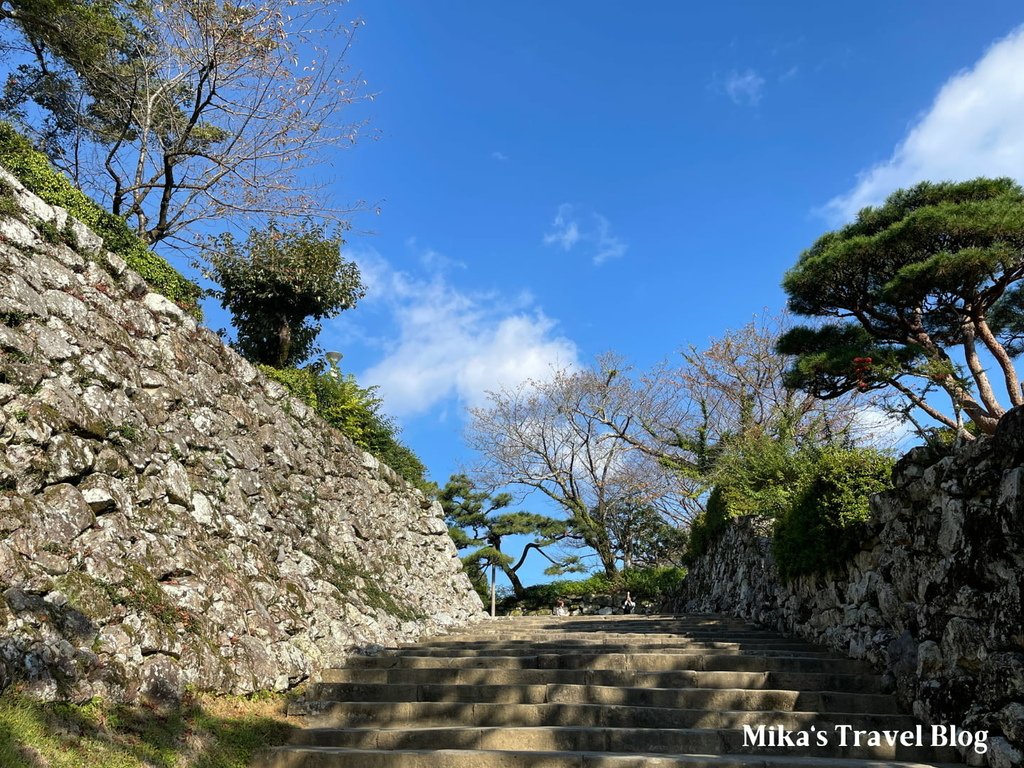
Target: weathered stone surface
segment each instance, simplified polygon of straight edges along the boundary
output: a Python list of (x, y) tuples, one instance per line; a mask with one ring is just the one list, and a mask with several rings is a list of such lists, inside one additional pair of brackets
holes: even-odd
[[(186, 686), (235, 693), (291, 687), (364, 646), (391, 645), (475, 619), (482, 610), (444, 530), (442, 511), (272, 383), (161, 295), (150, 293), (144, 281), (113, 254), (100, 252), (86, 259), (65, 247), (48, 245), (22, 220), (0, 219), (0, 295), (0, 496), (0, 688), (20, 679), (41, 696), (176, 696)], [(39, 218), (64, 223), (67, 214), (41, 203), (0, 168), (0, 174)], [(79, 242), (98, 252), (103, 241), (72, 220)]]
[(1024, 407), (1009, 411), (992, 439), (981, 438), (953, 453), (927, 448), (913, 449), (894, 469), (894, 490), (872, 498), (873, 534), (856, 556), (836, 573), (782, 583), (770, 553), (769, 529), (763, 519), (739, 518), (690, 570), (677, 607), (693, 611), (724, 611), (823, 643), (873, 663), (892, 683), (902, 701), (925, 721), (991, 730), (992, 738), (985, 765), (1021, 766), (1024, 747), (1024, 618), (1021, 596), (1024, 578)]

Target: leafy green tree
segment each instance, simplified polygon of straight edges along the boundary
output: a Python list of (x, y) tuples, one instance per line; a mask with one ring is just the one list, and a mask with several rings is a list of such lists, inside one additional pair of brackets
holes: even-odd
[(216, 238), (208, 256), (209, 268), (205, 273), (221, 287), (215, 293), (232, 316), (232, 323), (237, 331), (236, 347), (250, 361), (279, 368), (293, 366), (307, 359), (313, 352), (321, 321), (353, 306), (365, 293), (357, 266), (341, 257), (340, 238), (327, 237), (322, 226), (305, 223), (290, 230), (273, 223), (266, 230), (251, 230), (244, 246), (240, 247), (229, 233)]
[(642, 569), (681, 564), (688, 537), (685, 529), (668, 521), (663, 513), (650, 503), (634, 505), (623, 499), (614, 505), (608, 517), (608, 526), (613, 548), (622, 563), (623, 571), (637, 568)]
[[(958, 416), (961, 411), (984, 433), (992, 433), (1005, 410), (986, 363), (990, 358), (1010, 406), (1024, 405), (1024, 397), (1012, 357), (1020, 352), (1023, 309), (1020, 281), (1024, 278), (1024, 190), (1015, 182), (1006, 178), (923, 184), (892, 194), (881, 207), (863, 209), (853, 223), (820, 237), (787, 274), (783, 283), (792, 312), (809, 317), (832, 318), (823, 325), (793, 328), (779, 341), (779, 351), (797, 356), (787, 375), (787, 383), (826, 399), (871, 389), (892, 389), (940, 423), (969, 437)], [(951, 417), (927, 399), (934, 390), (946, 393), (955, 411)]]
[[(509, 580), (517, 600), (524, 597), (525, 589), (518, 574), (530, 551), (537, 551), (557, 566), (559, 562), (545, 552), (544, 548), (564, 538), (566, 534), (566, 522), (554, 518), (522, 511), (501, 512), (512, 503), (512, 496), (506, 492), (493, 495), (477, 489), (469, 477), (463, 474), (456, 474), (451, 477), (439, 495), (453, 541), (459, 549), (477, 548), (462, 558), (465, 568), (476, 588), (485, 597), (487, 592), (485, 568), (492, 565), (498, 567)], [(526, 543), (518, 559), (502, 551), (503, 539), (516, 535), (532, 536), (533, 540)]]
[[(8, 62), (19, 52), (22, 60), (8, 72), (0, 100), (0, 111), (24, 127), (32, 126), (34, 138), (41, 149), (52, 159), (63, 159), (74, 147), (74, 137), (88, 118), (82, 110), (83, 97), (91, 103), (102, 98), (98, 75), (110, 62), (121, 56), (140, 39), (140, 33), (131, 20), (133, 10), (140, 14), (145, 13), (145, 4), (124, 4), (86, 0), (8, 0), (0, 4), (0, 21), (20, 33), (5, 43)], [(42, 114), (35, 124), (29, 117), (29, 104), (34, 104)]]

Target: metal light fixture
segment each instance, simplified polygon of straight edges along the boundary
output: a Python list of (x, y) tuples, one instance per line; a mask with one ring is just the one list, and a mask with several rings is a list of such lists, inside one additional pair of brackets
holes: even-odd
[(342, 353), (335, 351), (329, 351), (324, 354), (329, 364), (329, 370), (327, 374), (331, 379), (339, 379), (338, 364), (342, 357)]

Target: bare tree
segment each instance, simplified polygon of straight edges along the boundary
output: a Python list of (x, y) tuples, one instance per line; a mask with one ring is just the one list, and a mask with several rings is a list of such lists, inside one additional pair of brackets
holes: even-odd
[(776, 350), (778, 341), (790, 325), (787, 313), (776, 316), (764, 314), (736, 331), (730, 331), (701, 350), (692, 345), (681, 352), (683, 363), (673, 374), (686, 397), (696, 403), (704, 418), (709, 442), (716, 442), (754, 427), (772, 436), (790, 438), (797, 442), (808, 440), (822, 441), (845, 436), (855, 439), (862, 435), (861, 412), (876, 405), (874, 397), (851, 395), (828, 402), (785, 384), (784, 376), (791, 359)]
[(693, 346), (682, 352), (681, 366), (663, 365), (637, 376), (622, 357), (606, 353), (588, 369), (556, 371), (549, 381), (529, 381), (514, 389), (491, 393), (489, 407), (473, 409), (468, 441), (485, 459), (476, 472), (484, 486), (495, 488), (512, 483), (539, 490), (560, 505), (570, 517), (569, 530), (578, 542), (595, 550), (607, 573), (613, 573), (619, 561), (650, 560), (650, 555), (636, 556), (654, 538), (668, 539), (666, 525), (684, 529), (704, 509), (710, 492), (730, 464), (722, 458), (767, 440), (785, 453), (809, 445), (856, 441), (862, 436), (865, 410), (876, 407), (872, 397), (849, 397), (825, 402), (784, 385), (783, 378), (789, 359), (774, 349), (787, 319), (765, 316), (699, 350)]
[(71, 61), (80, 81), (79, 114), (55, 161), (81, 185), (104, 197), (113, 213), (126, 218), (149, 244), (182, 238), (200, 221), (316, 216), (341, 219), (354, 208), (332, 208), (318, 191), (324, 180), (323, 172), (310, 169), (330, 161), (329, 151), (353, 143), (363, 123), (343, 120), (342, 110), (361, 98), (360, 79), (346, 72), (345, 58), (359, 23), (344, 19), (342, 2), (323, 0), (262, 0), (247, 5), (218, 0), (158, 3), (149, 8), (122, 6), (135, 12), (120, 43), (93, 55), (87, 62)]
[(776, 344), (789, 323), (786, 314), (776, 317), (765, 314), (738, 330), (729, 332), (702, 349), (692, 345), (681, 352), (681, 365), (663, 364), (644, 374), (633, 375), (627, 362), (611, 353), (600, 357), (595, 367), (580, 374), (590, 391), (602, 393), (579, 403), (587, 411), (577, 416), (596, 419), (602, 427), (652, 461), (671, 469), (675, 480), (670, 493), (652, 502), (662, 506), (664, 515), (684, 525), (703, 510), (708, 491), (715, 483), (715, 463), (731, 443), (756, 434), (797, 446), (805, 443), (852, 442), (874, 437), (869, 432), (884, 417), (876, 396), (853, 394), (826, 402), (785, 385), (783, 378), (790, 359), (776, 351)]
[(596, 414), (609, 412), (614, 406), (606, 398), (607, 392), (595, 387), (591, 373), (560, 370), (548, 381), (528, 381), (516, 388), (490, 393), (490, 407), (472, 409), (468, 441), (484, 458), (476, 473), (486, 487), (515, 484), (538, 490), (558, 504), (568, 515), (570, 536), (595, 551), (607, 575), (616, 573), (619, 554), (611, 533), (612, 521), (628, 503), (638, 509), (668, 493), (667, 472), (613, 433)]

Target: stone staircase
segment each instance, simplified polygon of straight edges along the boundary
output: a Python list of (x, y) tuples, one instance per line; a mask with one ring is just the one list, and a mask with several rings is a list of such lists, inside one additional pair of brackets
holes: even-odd
[[(892, 697), (882, 692), (878, 676), (866, 665), (727, 617), (583, 616), (494, 619), (457, 633), (372, 656), (352, 657), (345, 668), (328, 670), (295, 709), (307, 722), (288, 746), (269, 751), (260, 764), (266, 768), (620, 768), (803, 766), (862, 768), (960, 765), (956, 751), (931, 745), (930, 729), (924, 728), (924, 746), (854, 744), (853, 731), (914, 731), (917, 722), (899, 712)], [(827, 734), (827, 746), (777, 746), (779, 729), (808, 732), (813, 745), (819, 732)], [(765, 747), (747, 743), (765, 725)], [(845, 747), (836, 726), (847, 726)]]

